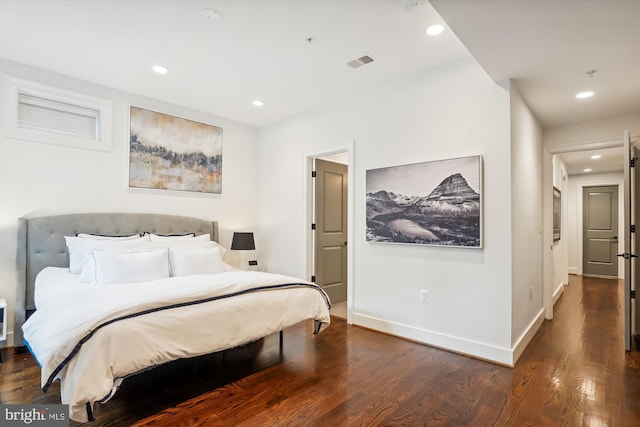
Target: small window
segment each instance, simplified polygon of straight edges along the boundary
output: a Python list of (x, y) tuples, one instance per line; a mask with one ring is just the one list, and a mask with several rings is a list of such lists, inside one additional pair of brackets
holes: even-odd
[(33, 141), (106, 151), (111, 151), (111, 123), (112, 105), (111, 101), (47, 86), (7, 76), (7, 115), (5, 122), (5, 136)]

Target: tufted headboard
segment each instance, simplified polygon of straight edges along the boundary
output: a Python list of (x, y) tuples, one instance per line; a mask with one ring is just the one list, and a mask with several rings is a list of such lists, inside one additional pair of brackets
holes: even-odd
[(111, 235), (127, 235), (146, 232), (158, 234), (179, 234), (183, 233), (210, 234), (213, 241), (219, 241), (217, 222), (196, 218), (172, 215), (145, 213), (78, 213), (47, 216), (27, 217), (19, 218), (17, 242), (17, 281), (14, 338), (16, 348), (23, 346), (22, 326), (26, 319), (26, 313), (35, 309), (34, 298), (35, 277), (46, 266), (65, 267), (70, 264), (64, 236), (73, 236), (77, 233), (85, 233)]

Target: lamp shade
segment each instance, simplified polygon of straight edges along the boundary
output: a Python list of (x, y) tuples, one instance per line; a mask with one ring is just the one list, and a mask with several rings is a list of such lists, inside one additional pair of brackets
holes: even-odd
[(252, 232), (234, 232), (232, 240), (231, 249), (234, 250), (255, 250), (255, 246), (254, 237)]

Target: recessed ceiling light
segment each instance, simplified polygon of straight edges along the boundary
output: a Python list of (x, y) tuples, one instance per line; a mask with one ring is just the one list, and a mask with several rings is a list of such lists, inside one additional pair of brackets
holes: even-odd
[(577, 94), (576, 93), (576, 98), (578, 99), (582, 99), (589, 98), (595, 95), (593, 91), (584, 91)]
[(590, 168), (586, 168), (588, 169), (584, 169), (583, 172), (590, 172), (593, 170)]
[(593, 155), (589, 158), (594, 159), (600, 159), (602, 156), (598, 154), (597, 155)]
[(168, 69), (166, 67), (158, 65), (157, 65), (152, 68), (154, 72), (158, 73), (159, 74), (166, 74), (168, 73)]
[(427, 34), (433, 36), (438, 35), (442, 33), (444, 29), (444, 26), (439, 24), (436, 24), (429, 26), (426, 31)]
[(253, 101), (252, 100), (252, 104), (256, 107), (260, 107), (264, 106), (264, 101), (260, 100), (261, 99), (257, 99)]

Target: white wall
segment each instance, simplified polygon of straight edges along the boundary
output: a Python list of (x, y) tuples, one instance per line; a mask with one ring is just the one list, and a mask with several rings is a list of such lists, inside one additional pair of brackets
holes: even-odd
[(512, 345), (518, 349), (518, 355), (524, 349), (543, 321), (543, 283), (542, 232), (543, 228), (542, 203), (542, 127), (527, 105), (512, 81), (510, 86), (511, 140), (511, 200), (512, 220), (511, 224), (512, 254), (512, 328), (511, 335)]
[(553, 158), (553, 186), (557, 188), (561, 191), (561, 233), (560, 240), (553, 242), (553, 274), (552, 289), (554, 297), (554, 301), (557, 301), (558, 297), (562, 293), (563, 285), (568, 285), (569, 281), (569, 268), (568, 253), (569, 249), (568, 216), (569, 200), (568, 193), (568, 177), (566, 171), (566, 166), (559, 156), (555, 155)]
[[(354, 172), (355, 242), (349, 242), (354, 252), (353, 310), (355, 323), (424, 342), (508, 364), (512, 363), (511, 340), (511, 216), (509, 102), (509, 93), (490, 80), (479, 66), (470, 58), (416, 75), (361, 94), (333, 108), (296, 117), (261, 129), (259, 135), (259, 199), (260, 233), (268, 248), (265, 261), (273, 271), (296, 275), (303, 274), (303, 226), (302, 210), (305, 179), (302, 175), (305, 152), (319, 150), (349, 140), (355, 140)], [(365, 170), (374, 168), (464, 156), (482, 154), (484, 161), (484, 249), (468, 249), (365, 243)], [(430, 290), (430, 303), (419, 302), (419, 289)]]
[[(618, 219), (619, 229), (618, 233), (619, 239), (618, 253), (624, 252), (624, 198), (623, 187), (624, 177), (623, 172), (615, 172), (613, 173), (589, 174), (570, 175), (568, 179), (567, 200), (568, 243), (568, 271), (572, 274), (582, 274), (583, 270), (582, 263), (582, 239), (583, 235), (582, 226), (583, 222), (582, 199), (583, 187), (599, 185), (618, 185)], [(618, 278), (624, 278), (624, 263), (618, 262)]]
[[(150, 212), (185, 215), (220, 221), (221, 244), (229, 247), (233, 230), (254, 228), (257, 224), (256, 205), (257, 160), (256, 151), (257, 131), (252, 127), (186, 108), (156, 101), (10, 62), (2, 61), (0, 72), (3, 86), (5, 74), (113, 100), (113, 148), (111, 152), (102, 152), (3, 138), (0, 142), (0, 297), (6, 298), (9, 306), (9, 323), (10, 339), (7, 345), (12, 345), (16, 271), (15, 262), (17, 227), (17, 218), (31, 212), (112, 211)], [(223, 127), (223, 194), (219, 196), (157, 190), (134, 190), (128, 188), (128, 146), (129, 140), (128, 111), (130, 104)]]
[(633, 141), (640, 136), (640, 113), (616, 116), (604, 119), (560, 125), (544, 129), (544, 147), (553, 152), (573, 151), (571, 147), (582, 147), (586, 144), (591, 148), (598, 148), (601, 146), (618, 146), (622, 145), (623, 130), (629, 130)]

